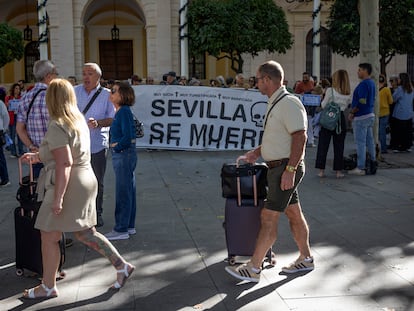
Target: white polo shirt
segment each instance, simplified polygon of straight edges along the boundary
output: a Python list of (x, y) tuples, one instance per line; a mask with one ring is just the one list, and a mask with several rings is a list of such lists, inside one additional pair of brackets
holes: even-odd
[[(299, 99), (295, 96), (290, 94), (281, 99), (269, 113), (269, 111), (275, 101), (287, 92), (284, 86), (282, 86), (269, 98), (266, 116), (267, 120), (264, 130), (261, 147), (261, 152), (262, 158), (266, 161), (277, 160), (290, 157), (292, 139), (291, 135), (295, 132), (302, 130), (307, 131), (307, 117), (305, 108)], [(303, 153), (302, 158), (303, 160), (304, 155)]]

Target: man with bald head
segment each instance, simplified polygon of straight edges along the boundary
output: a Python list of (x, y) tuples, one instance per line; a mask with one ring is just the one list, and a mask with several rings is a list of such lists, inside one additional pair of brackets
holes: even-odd
[(84, 114), (87, 121), (90, 133), (91, 147), (91, 164), (98, 182), (98, 191), (96, 200), (97, 218), (97, 227), (101, 227), (104, 224), (102, 215), (103, 211), (103, 205), (104, 177), (106, 169), (106, 163), (109, 138), (109, 126), (111, 125), (115, 112), (114, 107), (109, 99), (110, 90), (100, 86), (100, 80), (102, 75), (102, 71), (98, 64), (94, 63), (84, 63), (82, 71), (83, 83), (75, 87), (75, 91), (79, 109)]

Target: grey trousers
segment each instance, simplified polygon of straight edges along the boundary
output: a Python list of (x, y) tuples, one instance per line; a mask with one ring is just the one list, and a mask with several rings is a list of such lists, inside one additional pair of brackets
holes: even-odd
[(98, 190), (96, 200), (96, 206), (97, 216), (101, 215), (103, 211), (103, 203), (104, 181), (104, 177), (106, 169), (107, 155), (107, 149), (106, 148), (96, 153), (92, 153), (91, 156), (91, 165), (97, 179), (98, 185)]

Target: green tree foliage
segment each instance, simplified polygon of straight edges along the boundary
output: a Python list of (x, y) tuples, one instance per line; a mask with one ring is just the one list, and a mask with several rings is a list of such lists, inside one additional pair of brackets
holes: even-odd
[(19, 60), (23, 57), (24, 53), (24, 45), (23, 41), (22, 32), (10, 26), (6, 23), (1, 23), (0, 26), (0, 68), (10, 62), (14, 60)]
[(272, 0), (192, 0), (189, 6), (187, 13), (190, 44), (190, 50), (193, 56), (202, 55), (206, 52), (218, 59), (227, 58), (231, 59), (231, 67), (237, 74), (243, 71), (243, 62), (242, 54), (247, 53), (256, 56), (262, 51), (285, 53), (293, 44), (292, 36), (289, 31), (285, 15), (282, 9), (275, 4)]
[[(379, 32), (379, 44), (381, 73), (386, 73), (386, 66), (396, 54), (414, 54), (414, 0), (379, 0), (379, 5), (380, 9), (379, 14), (380, 25)], [(334, 52), (347, 57), (353, 57), (359, 54), (360, 46), (360, 17), (358, 11), (358, 0), (336, 0), (331, 9), (329, 20), (327, 24), (328, 30), (328, 38), (329, 44)]]

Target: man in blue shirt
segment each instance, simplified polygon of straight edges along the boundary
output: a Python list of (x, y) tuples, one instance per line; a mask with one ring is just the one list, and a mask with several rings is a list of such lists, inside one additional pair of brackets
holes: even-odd
[(375, 119), (374, 108), (376, 89), (375, 82), (371, 79), (372, 65), (368, 63), (360, 63), (358, 71), (358, 78), (362, 80), (355, 89), (353, 94), (352, 107), (349, 118), (353, 125), (354, 140), (355, 140), (357, 152), (357, 167), (347, 173), (360, 176), (367, 174), (366, 173), (365, 169), (366, 165), (366, 151), (368, 150), (372, 162), (376, 167), (376, 161), (375, 142), (373, 136), (373, 127)]
[[(82, 75), (83, 73), (83, 84), (75, 86), (75, 91), (79, 109), (84, 114), (87, 121), (90, 132), (91, 148), (91, 164), (98, 182), (98, 191), (96, 200), (97, 218), (97, 227), (101, 227), (104, 223), (102, 218), (103, 204), (104, 177), (106, 168), (106, 162), (109, 139), (109, 126), (111, 125), (115, 112), (114, 108), (109, 99), (110, 93), (108, 89), (101, 87), (100, 80), (102, 73), (101, 69), (97, 63), (87, 63), (83, 65)], [(98, 93), (91, 105), (88, 105), (94, 97), (96, 93)], [(85, 111), (86, 106), (90, 107)]]

